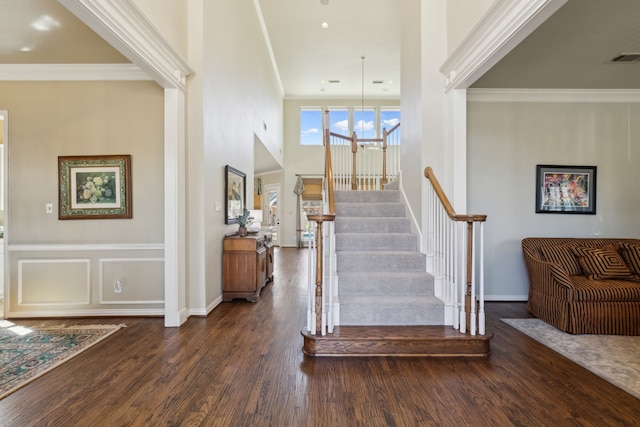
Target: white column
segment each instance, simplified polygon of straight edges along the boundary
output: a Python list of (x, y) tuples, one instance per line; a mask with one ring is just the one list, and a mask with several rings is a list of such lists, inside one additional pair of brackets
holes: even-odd
[(165, 257), (165, 327), (177, 327), (184, 323), (189, 315), (186, 305), (186, 203), (185, 196), (186, 192), (185, 161), (185, 116), (186, 106), (184, 90), (176, 89), (165, 89), (164, 168), (164, 235)]

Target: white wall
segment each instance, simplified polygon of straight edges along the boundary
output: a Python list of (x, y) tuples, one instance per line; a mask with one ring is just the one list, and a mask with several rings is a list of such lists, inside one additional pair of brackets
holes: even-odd
[(251, 208), (254, 183), (253, 166), (254, 137), (262, 141), (277, 161), (282, 162), (282, 98), (253, 3), (249, 1), (215, 2), (195, 0), (189, 3), (189, 63), (196, 70), (189, 82), (189, 208), (190, 243), (189, 248), (189, 297), (192, 313), (204, 314), (220, 300), (222, 272), (222, 241), (225, 234), (235, 232), (237, 225), (225, 225), (226, 192), (224, 186), (224, 168), (227, 164), (246, 173), (247, 206)]
[(449, 55), (456, 48), (484, 15), (495, 0), (447, 0), (447, 48)]
[[(640, 181), (640, 103), (520, 102), (470, 102), (468, 106), (468, 190), (469, 212), (488, 214), (485, 227), (486, 293), (489, 299), (527, 299), (528, 283), (520, 245), (523, 237), (625, 237), (640, 238), (640, 223), (637, 218), (640, 205), (640, 192), (637, 186)], [(597, 165), (597, 215), (535, 214), (535, 173), (537, 164), (578, 165)]]
[[(48, 81), (26, 82), (0, 82), (1, 108), (9, 111), (8, 172), (8, 205), (5, 230), (8, 241), (8, 316), (54, 316), (120, 314), (161, 314), (164, 302), (163, 251), (163, 90), (154, 82), (106, 81), (76, 82)], [(59, 220), (58, 156), (131, 154), (132, 219), (103, 219)], [(115, 295), (112, 284), (115, 279), (126, 281), (123, 292)], [(47, 203), (54, 205), (53, 213), (46, 213), (44, 208)], [(146, 277), (139, 275), (143, 268), (150, 274)]]
[(187, 48), (188, 44), (188, 4), (192, 0), (132, 0), (165, 38), (171, 45), (183, 58), (187, 58), (188, 50)]

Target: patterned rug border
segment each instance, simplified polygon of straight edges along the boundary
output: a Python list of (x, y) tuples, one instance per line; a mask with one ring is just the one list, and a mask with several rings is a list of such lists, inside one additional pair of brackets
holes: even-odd
[(529, 318), (525, 319), (500, 319), (505, 323), (560, 354), (640, 400), (640, 360), (637, 356), (640, 352), (640, 336), (608, 335), (574, 335), (563, 332), (537, 318)]
[[(64, 357), (58, 359), (54, 359), (52, 364), (47, 366), (42, 370), (13, 386), (9, 389), (4, 390), (0, 389), (0, 400), (47, 373), (81, 353), (92, 347), (126, 326), (122, 324), (117, 325), (113, 324), (95, 324), (91, 325), (71, 325), (73, 326), (60, 325), (44, 326), (46, 325), (30, 326), (27, 328), (41, 332), (54, 331), (58, 333), (62, 331), (87, 331), (91, 330), (98, 331), (107, 330), (107, 332), (94, 338), (84, 346), (80, 348), (74, 349), (64, 353)], [(3, 321), (1, 327), (4, 329), (8, 329), (7, 321)], [(0, 374), (4, 367), (0, 366)]]

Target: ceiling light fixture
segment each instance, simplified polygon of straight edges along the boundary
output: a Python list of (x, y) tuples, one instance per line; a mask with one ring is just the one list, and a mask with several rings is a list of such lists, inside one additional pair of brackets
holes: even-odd
[(329, 24), (325, 21), (321, 23), (321, 26), (323, 29), (327, 29), (329, 26)]
[(364, 66), (365, 56), (361, 56), (361, 121), (360, 119), (361, 125), (361, 138), (364, 138), (364, 129), (365, 125), (364, 114)]

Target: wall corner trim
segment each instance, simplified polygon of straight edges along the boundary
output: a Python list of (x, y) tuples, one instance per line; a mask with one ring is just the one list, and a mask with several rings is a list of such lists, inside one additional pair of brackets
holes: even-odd
[(186, 87), (186, 77), (193, 73), (192, 69), (132, 1), (114, 0), (60, 0), (58, 1), (132, 62), (137, 65), (164, 88), (177, 88), (184, 91)]
[(452, 89), (467, 89), (483, 74), (492, 67), (542, 23), (569, 0), (496, 0), (484, 16), (449, 56), (439, 70), (444, 76), (446, 92)]

